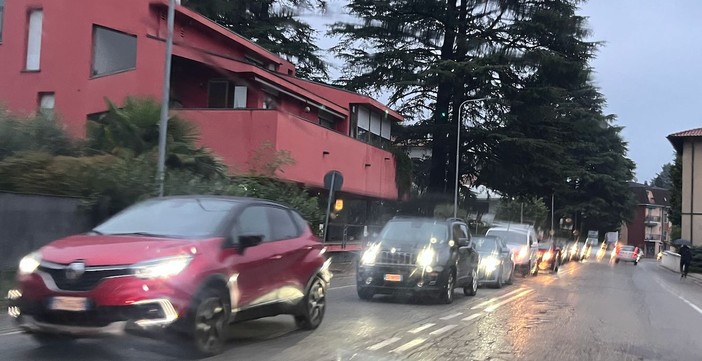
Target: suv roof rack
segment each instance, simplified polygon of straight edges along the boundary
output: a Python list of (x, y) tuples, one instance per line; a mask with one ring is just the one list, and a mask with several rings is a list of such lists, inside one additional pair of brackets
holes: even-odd
[(458, 221), (465, 222), (465, 220), (461, 218), (454, 217), (450, 217), (445, 220), (447, 221)]

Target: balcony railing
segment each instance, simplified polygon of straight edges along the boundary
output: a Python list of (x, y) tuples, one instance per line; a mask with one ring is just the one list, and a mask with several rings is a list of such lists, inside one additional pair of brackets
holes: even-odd
[(656, 241), (660, 241), (661, 239), (661, 235), (659, 234), (646, 234), (645, 236), (645, 240), (648, 241), (652, 241), (650, 240)]
[(645, 221), (646, 225), (648, 225), (652, 226), (656, 225), (661, 222), (661, 217), (659, 216), (647, 216), (646, 218), (645, 216)]

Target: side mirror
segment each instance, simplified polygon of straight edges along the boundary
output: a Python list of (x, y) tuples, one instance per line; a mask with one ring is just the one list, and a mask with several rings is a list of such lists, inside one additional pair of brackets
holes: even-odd
[(458, 243), (459, 247), (469, 247), (471, 244), (470, 239), (468, 238), (459, 238)]
[(238, 237), (238, 240), (239, 246), (242, 251), (247, 248), (255, 246), (263, 242), (263, 236), (261, 235), (243, 235)]

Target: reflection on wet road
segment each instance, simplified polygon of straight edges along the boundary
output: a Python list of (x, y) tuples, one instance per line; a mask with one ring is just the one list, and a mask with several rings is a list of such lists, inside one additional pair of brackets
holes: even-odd
[[(515, 280), (515, 284), (501, 289), (481, 288), (476, 297), (464, 297), (458, 290), (453, 305), (443, 305), (431, 301), (377, 296), (372, 301), (360, 301), (356, 294), (352, 277), (337, 277), (329, 293), (327, 317), (317, 331), (305, 332), (296, 330), (291, 316), (282, 316), (235, 325), (231, 329), (231, 341), (226, 352), (211, 360), (555, 360), (695, 360), (702, 354), (702, 343), (698, 342), (698, 326), (702, 321), (702, 286), (691, 280), (680, 280), (677, 274), (660, 268), (654, 260), (644, 260), (636, 266), (630, 263), (614, 264), (608, 254), (593, 253), (590, 261), (564, 264), (556, 275), (543, 271), (536, 277)], [(177, 347), (159, 341), (130, 338), (80, 340), (72, 343), (39, 348), (28, 336), (18, 333), (4, 316), (0, 321), (0, 349), (4, 360), (172, 360), (184, 358)]]

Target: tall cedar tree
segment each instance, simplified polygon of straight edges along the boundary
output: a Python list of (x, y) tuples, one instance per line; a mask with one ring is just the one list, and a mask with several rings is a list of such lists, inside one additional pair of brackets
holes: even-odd
[(328, 67), (319, 54), (320, 49), (316, 44), (316, 32), (308, 23), (301, 21), (297, 15), (302, 11), (317, 9), (324, 10), (327, 2), (323, 0), (185, 0), (184, 5), (200, 13), (221, 25), (251, 40), (255, 43), (272, 52), (282, 56), (296, 65), (297, 76), (303, 78), (319, 81), (326, 81), (328, 77)]

